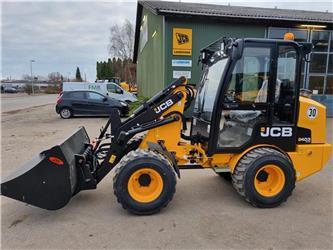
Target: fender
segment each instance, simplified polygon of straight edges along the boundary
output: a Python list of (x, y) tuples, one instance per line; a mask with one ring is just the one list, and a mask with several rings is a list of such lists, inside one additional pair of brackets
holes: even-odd
[(151, 150), (161, 154), (162, 155), (166, 158), (170, 160), (173, 167), (179, 179), (180, 177), (180, 172), (175, 158), (174, 155), (167, 150), (164, 145), (163, 142), (160, 141), (159, 143), (147, 142), (148, 148)]

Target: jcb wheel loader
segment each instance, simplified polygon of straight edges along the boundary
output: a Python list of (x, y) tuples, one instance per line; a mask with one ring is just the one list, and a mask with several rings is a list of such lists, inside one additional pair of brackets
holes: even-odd
[[(180, 178), (180, 170), (210, 168), (223, 177), (231, 180), (236, 191), (248, 202), (254, 206), (266, 208), (278, 206), (290, 196), (297, 182), (321, 170), (331, 156), (332, 146), (326, 142), (326, 107), (300, 94), (301, 65), (311, 50), (311, 44), (282, 40), (254, 39), (220, 39), (202, 50), (199, 59), (203, 67), (203, 73), (197, 91), (182, 77), (172, 83), (138, 108), (127, 120), (121, 121), (116, 110), (110, 110), (110, 118), (98, 137), (91, 142), (84, 128), (80, 128), (64, 142), (48, 150), (42, 152), (15, 173), (2, 181), (1, 188), (2, 195), (39, 207), (52, 210), (65, 206), (74, 195), (83, 190), (95, 189), (97, 184), (116, 166), (113, 186), (118, 202), (126, 209), (135, 214), (152, 214), (158, 212), (170, 202), (174, 196), (177, 178)], [(186, 125), (184, 113), (194, 101), (190, 133), (185, 135)]]

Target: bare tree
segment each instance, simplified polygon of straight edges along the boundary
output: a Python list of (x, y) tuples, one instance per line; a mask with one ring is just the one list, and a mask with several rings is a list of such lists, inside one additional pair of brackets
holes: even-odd
[(134, 27), (132, 23), (128, 20), (126, 19), (123, 25), (119, 26), (118, 24), (113, 25), (110, 29), (109, 53), (112, 57), (116, 57), (122, 59), (120, 60), (124, 60), (132, 58), (133, 53), (134, 41)]
[(52, 72), (48, 74), (48, 77), (49, 81), (53, 82), (57, 82), (62, 81), (63, 77), (59, 72)]
[(133, 52), (134, 48), (134, 26), (129, 20), (125, 19), (125, 22), (120, 26), (117, 24), (113, 25), (110, 29), (109, 53), (112, 58), (117, 58), (117, 66), (121, 65), (121, 70), (119, 69), (114, 72), (117, 76), (121, 77), (121, 79), (127, 81), (131, 83), (135, 83), (135, 73), (129, 69), (135, 67), (132, 61)]
[(22, 80), (31, 81), (31, 76), (27, 74), (23, 74), (25, 75), (22, 75), (21, 79), (22, 77)]

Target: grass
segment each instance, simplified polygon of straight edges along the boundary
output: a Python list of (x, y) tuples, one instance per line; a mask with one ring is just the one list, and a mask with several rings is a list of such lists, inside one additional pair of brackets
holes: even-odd
[(133, 112), (135, 110), (140, 106), (146, 101), (150, 99), (147, 97), (141, 96), (136, 97), (139, 99), (135, 102), (130, 103), (129, 106), (130, 111), (129, 114), (131, 115)]

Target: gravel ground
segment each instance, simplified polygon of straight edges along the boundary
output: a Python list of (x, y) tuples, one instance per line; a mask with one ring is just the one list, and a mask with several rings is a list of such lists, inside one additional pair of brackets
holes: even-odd
[(37, 106), (41, 106), (49, 104), (55, 104), (57, 99), (58, 94), (44, 94), (28, 95), (24, 93), (19, 93), (15, 94), (1, 94), (1, 112), (8, 112), (15, 111), (23, 109), (30, 108)]
[[(167, 208), (157, 215), (149, 216), (133, 216), (121, 208), (113, 195), (112, 184), (113, 171), (102, 181), (97, 190), (80, 192), (63, 210), (48, 211), (23, 204), (7, 198), (1, 198), (2, 249), (61, 249), (76, 248), (85, 249), (116, 248), (230, 248), (290, 249), (301, 248), (332, 249), (332, 159), (323, 171), (299, 183), (288, 201), (279, 207), (272, 209), (257, 209), (250, 206), (242, 200), (229, 184), (210, 170), (185, 170), (181, 172), (182, 178), (178, 181), (176, 195)], [(2, 176), (7, 174), (39, 152), (61, 141), (79, 126), (85, 126), (91, 136), (97, 135), (100, 128), (106, 122), (107, 118), (75, 118), (62, 121), (54, 111), (54, 105), (46, 106), (2, 114), (2, 168)], [(328, 119), (328, 128), (332, 129), (332, 120)], [(328, 138), (332, 143), (332, 133), (330, 129)]]

